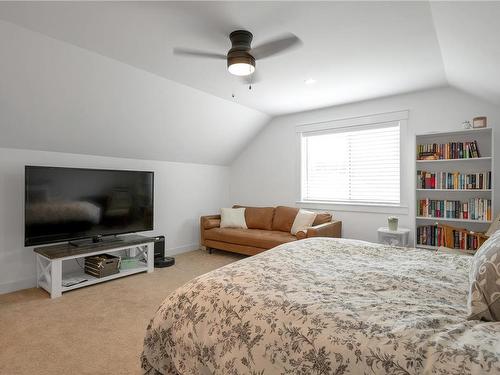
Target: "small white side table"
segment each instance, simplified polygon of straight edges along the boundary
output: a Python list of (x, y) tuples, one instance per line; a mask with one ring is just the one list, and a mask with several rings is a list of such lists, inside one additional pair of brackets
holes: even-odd
[(409, 243), (409, 236), (410, 230), (406, 228), (400, 228), (396, 231), (391, 231), (386, 227), (382, 227), (378, 229), (378, 242), (381, 244), (385, 244), (393, 246), (399, 246), (408, 247)]

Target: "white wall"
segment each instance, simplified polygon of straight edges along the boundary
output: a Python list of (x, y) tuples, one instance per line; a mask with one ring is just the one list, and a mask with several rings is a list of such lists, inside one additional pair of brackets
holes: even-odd
[[(415, 172), (414, 151), (414, 138), (416, 133), (443, 130), (460, 130), (462, 122), (479, 115), (487, 115), (489, 124), (495, 128), (496, 139), (500, 139), (500, 108), (452, 88), (442, 88), (409, 94), (390, 97), (279, 117), (266, 126), (231, 165), (230, 179), (231, 183), (230, 194), (232, 203), (251, 205), (294, 205), (299, 198), (297, 192), (298, 164), (297, 143), (295, 127), (299, 125), (404, 110), (409, 110), (406, 146), (402, 149), (404, 161), (401, 169), (406, 172), (409, 187), (402, 192), (402, 199), (409, 205), (408, 214), (397, 213), (401, 226), (412, 227), (414, 222), (410, 219), (414, 214), (414, 203), (413, 177)], [(342, 211), (336, 210), (334, 216), (343, 221), (343, 237), (375, 241), (378, 227), (386, 225), (386, 219), (391, 210), (382, 213)], [(500, 165), (500, 150), (496, 151), (495, 165)], [(500, 174), (497, 167), (496, 180), (497, 191), (500, 184)], [(500, 208), (500, 199), (496, 199), (496, 213)]]
[(199, 216), (207, 214), (217, 213), (221, 207), (229, 205), (229, 168), (220, 166), (131, 159), (105, 157), (51, 152), (0, 148), (0, 294), (11, 291), (35, 286), (35, 262), (32, 247), (24, 248), (24, 165), (43, 165), (72, 167), (147, 170), (155, 171), (155, 196), (154, 231), (144, 233), (158, 235), (163, 233), (166, 237), (167, 255), (199, 248)]
[[(213, 165), (226, 165), (270, 118), (259, 112), (172, 81), (99, 54), (4, 21), (0, 21), (0, 148), (0, 293), (33, 286), (35, 269), (32, 248), (24, 248), (23, 217), (24, 165), (29, 164), (99, 168), (142, 169), (155, 171), (155, 234), (166, 234), (168, 251), (176, 252), (198, 247), (198, 221), (200, 215), (217, 212), (220, 207), (228, 204), (229, 186), (228, 168)], [(204, 163), (210, 165), (175, 163), (177, 162)]]
[(0, 20), (0, 147), (5, 147), (143, 159), (227, 165), (270, 118), (266, 115), (231, 101), (230, 90), (225, 100), (98, 54)]

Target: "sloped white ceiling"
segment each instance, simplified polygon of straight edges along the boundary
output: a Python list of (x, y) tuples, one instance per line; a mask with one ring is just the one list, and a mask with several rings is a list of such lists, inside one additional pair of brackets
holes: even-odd
[(0, 147), (8, 147), (132, 158), (227, 165), (270, 118), (257, 111), (166, 79), (69, 44), (27, 30), (0, 20)]
[[(401, 1), (397, 2), (64, 2), (0, 3), (0, 47), (2, 54), (0, 61), (0, 146), (5, 146), (106, 155), (218, 164), (227, 164), (272, 116), (451, 84), (494, 102), (500, 102), (500, 49), (498, 24), (500, 3), (467, 2), (439, 3)], [(237, 28), (246, 28), (254, 33), (254, 45), (285, 32), (293, 32), (304, 41), (303, 47), (289, 53), (256, 63), (262, 80), (250, 90), (227, 72), (224, 62), (183, 58), (172, 55), (172, 48), (178, 46), (224, 53), (229, 49), (228, 33)], [(318, 80), (313, 86), (303, 83), (308, 77)]]
[(500, 104), (500, 2), (477, 2), (432, 2), (431, 7), (447, 78), (450, 84), (496, 104)]
[[(159, 75), (272, 115), (283, 114), (445, 85), (446, 81), (429, 5), (424, 2), (222, 2), (108, 2), (0, 4), (2, 18)], [(228, 33), (240, 27), (254, 32), (254, 46), (287, 31), (302, 38), (303, 47), (289, 53), (257, 62), (257, 69), (262, 81), (253, 85), (251, 91), (235, 77), (228, 73), (224, 61), (198, 59), (174, 56), (171, 50), (177, 46), (226, 53), (230, 47)], [(303, 82), (310, 77), (318, 82), (310, 87)]]

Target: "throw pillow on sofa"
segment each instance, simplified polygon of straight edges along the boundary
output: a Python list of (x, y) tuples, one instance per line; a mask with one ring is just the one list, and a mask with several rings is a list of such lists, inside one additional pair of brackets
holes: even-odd
[(305, 230), (313, 224), (316, 218), (317, 214), (314, 212), (303, 210), (301, 208), (297, 214), (292, 225), (291, 230), (291, 234), (295, 235), (300, 231)]
[(469, 277), (470, 287), (468, 299), (469, 320), (500, 321), (500, 230), (498, 230), (481, 246), (474, 256)]
[(313, 226), (322, 225), (320, 224), (330, 223), (332, 220), (332, 214), (327, 212), (317, 212), (316, 218), (315, 219), (312, 225)]
[(245, 208), (221, 208), (221, 217), (220, 228), (240, 228), (247, 229), (245, 218)]

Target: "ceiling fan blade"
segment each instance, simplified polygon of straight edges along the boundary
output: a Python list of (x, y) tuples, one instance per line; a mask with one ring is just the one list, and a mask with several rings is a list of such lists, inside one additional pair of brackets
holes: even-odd
[(208, 58), (222, 60), (226, 60), (227, 56), (223, 54), (203, 51), (193, 49), (181, 48), (177, 48), (177, 47), (173, 49), (173, 53), (176, 55), (194, 57)]
[(256, 48), (252, 48), (251, 53), (256, 59), (261, 59), (277, 55), (298, 47), (303, 44), (301, 40), (298, 37), (291, 33), (286, 34), (255, 47)]

